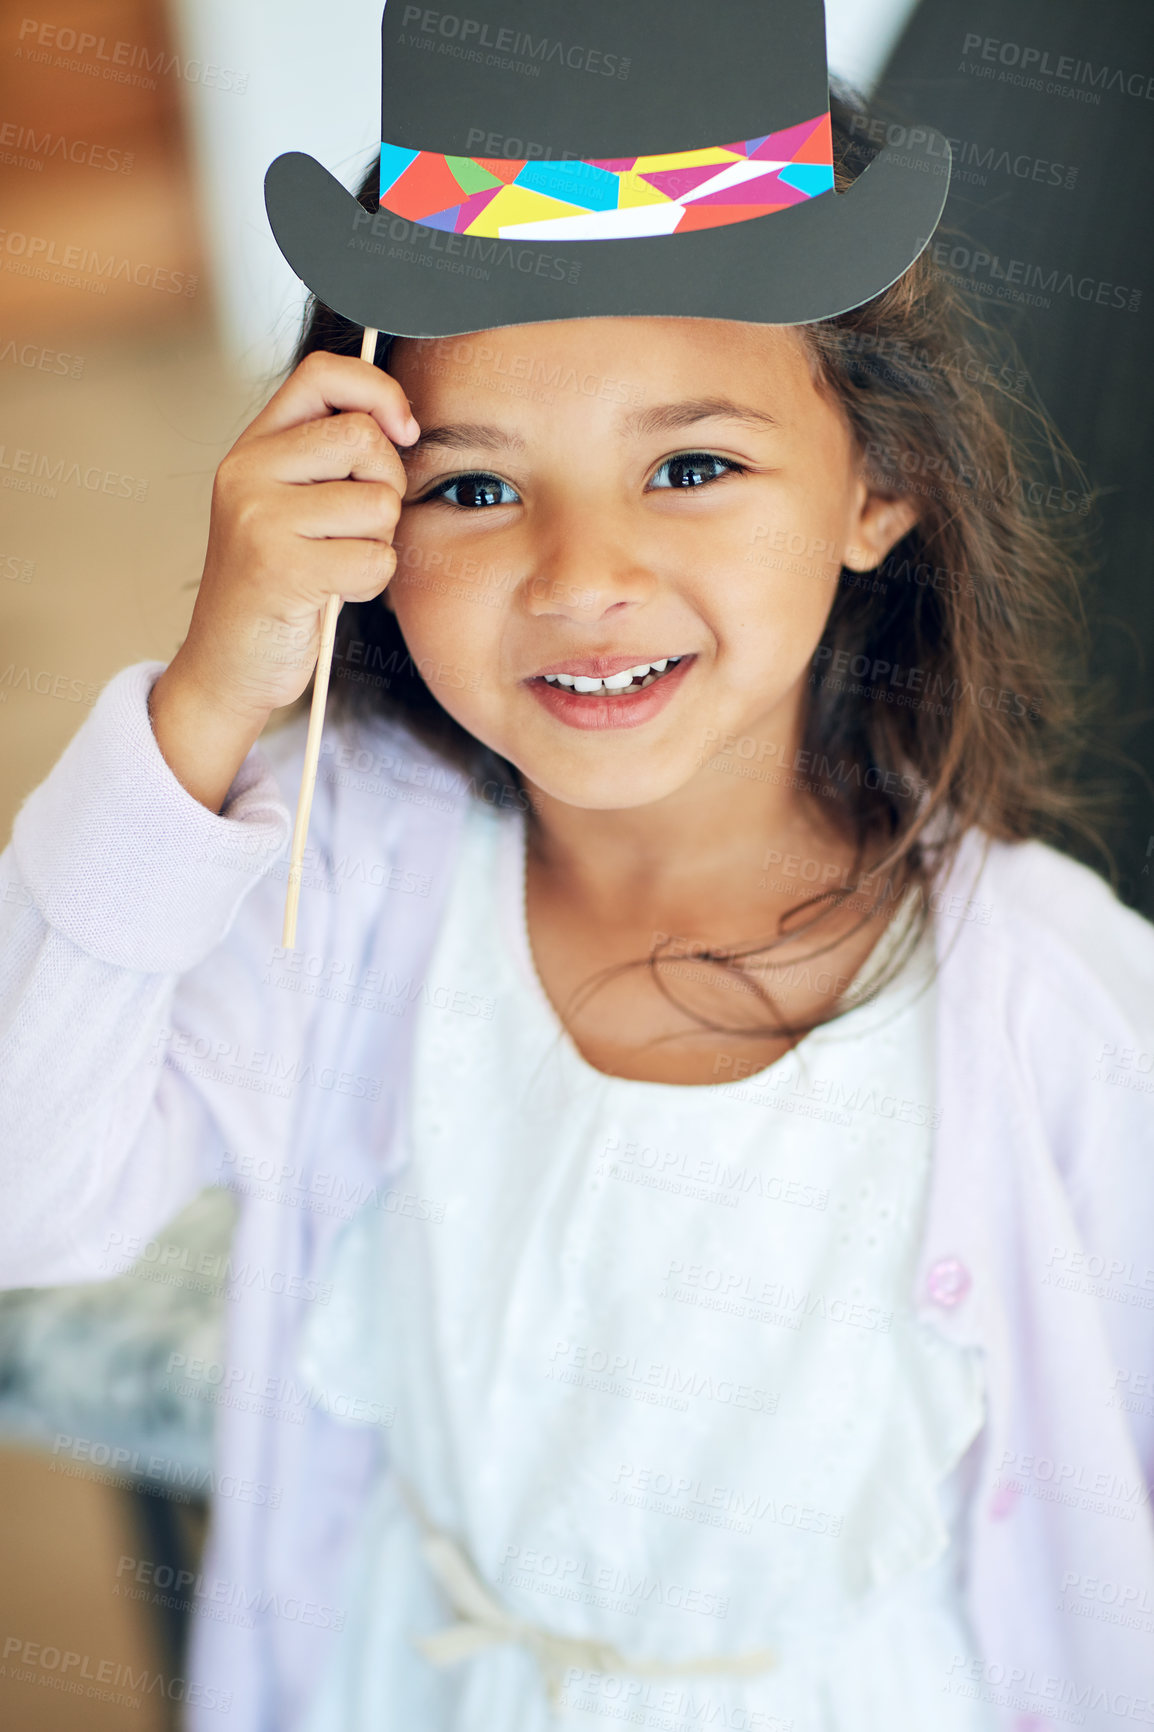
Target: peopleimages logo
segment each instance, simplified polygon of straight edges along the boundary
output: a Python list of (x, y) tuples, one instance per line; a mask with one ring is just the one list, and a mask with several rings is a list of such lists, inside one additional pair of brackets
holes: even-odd
[(12, 448), (0, 443), (0, 487), (56, 499), (59, 485), (71, 485), (86, 491), (139, 501), (147, 498), (149, 481), (92, 465), (82, 466), (79, 461), (24, 448)]
[(178, 1676), (168, 1676), (143, 1664), (136, 1671), (131, 1664), (38, 1642), (18, 1634), (6, 1636), (0, 1661), (0, 1674), (11, 1682), (44, 1684), (67, 1694), (139, 1710), (146, 1695), (192, 1707), (228, 1713), (232, 1705), (233, 1693)]
[(16, 274), (105, 294), (111, 281), (120, 281), (170, 294), (196, 295), (198, 275), (112, 253), (104, 255), (94, 248), (79, 244), (68, 244), (55, 238), (0, 229), (0, 252), (5, 253), (4, 269)]
[(937, 266), (974, 292), (996, 295), (1000, 298), (1048, 307), (1054, 294), (1101, 306), (1118, 308), (1133, 313), (1139, 310), (1142, 299), (1141, 289), (1087, 276), (1076, 279), (1071, 271), (1049, 263), (1042, 265), (1025, 260), (1010, 258), (1003, 261), (999, 255), (948, 241), (933, 241), (930, 247), (930, 255)]
[(57, 157), (62, 161), (112, 172), (130, 173), (136, 160), (133, 152), (81, 139), (73, 139), (50, 132), (39, 133), (32, 127), (6, 122), (0, 124), (0, 163), (6, 166), (42, 170), (46, 160)]
[[(429, 268), (447, 270), (489, 281), (488, 265), (561, 283), (577, 283), (581, 272), (580, 261), (570, 261), (534, 246), (515, 244), (493, 237), (451, 233), (399, 217), (383, 206), (372, 214), (357, 204), (346, 247), (374, 256), (386, 255)], [(358, 232), (368, 226), (370, 235)]]
[(536, 76), (541, 65), (553, 63), (572, 70), (621, 79), (628, 79), (631, 59), (601, 50), (530, 34), (510, 27), (493, 28), (489, 22), (412, 5), (404, 7), (398, 44), (489, 63), (496, 56), (510, 56), (524, 65), (509, 67)]
[(258, 1618), (271, 1617), (322, 1628), (343, 1630), (347, 1615), (345, 1609), (281, 1594), (263, 1587), (252, 1588), (219, 1576), (210, 1576), (162, 1562), (121, 1555), (112, 1592), (119, 1597), (147, 1601), (181, 1611), (190, 1611), (253, 1629)]
[[(1055, 54), (1049, 49), (967, 32), (964, 38), (961, 71), (979, 70), (986, 77), (1000, 76), (1002, 80), (1049, 93), (1078, 94), (1081, 100), (1097, 103), (1100, 91), (1112, 92), (1146, 100), (1154, 100), (1154, 74), (1101, 65), (1069, 55)], [(965, 64), (970, 59), (988, 64), (990, 70)]]
[(248, 74), (233, 69), (189, 59), (162, 47), (154, 48), (121, 40), (110, 43), (108, 37), (26, 17), (20, 25), (15, 57), (27, 63), (48, 66), (150, 90), (158, 89), (157, 75), (175, 77), (213, 89), (240, 94), (247, 90)]

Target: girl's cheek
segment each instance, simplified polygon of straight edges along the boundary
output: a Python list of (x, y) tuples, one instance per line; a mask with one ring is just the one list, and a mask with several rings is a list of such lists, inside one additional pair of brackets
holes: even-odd
[(519, 563), (496, 552), (490, 540), (463, 534), (449, 535), (406, 530), (403, 516), (393, 541), (398, 563), (389, 587), (399, 618), (403, 609), (425, 613), (447, 603), (457, 624), (483, 635), (498, 616), (514, 607), (523, 586)]
[(423, 535), (415, 527), (410, 528), (406, 520), (406, 514), (404, 508), (393, 536), (393, 546), (397, 556), (397, 565), (392, 585), (395, 589), (403, 582), (410, 582), (428, 562), (428, 537)]
[[(465, 564), (461, 554), (418, 543), (398, 550), (398, 566), (386, 592), (410, 654), (420, 663), (442, 669), (450, 692), (474, 692), (479, 688), (481, 671), (495, 666), (502, 615), (497, 591), (485, 585), (477, 573), (455, 569)], [(453, 706), (445, 692), (436, 693), (452, 711)], [(430, 679), (435, 689), (442, 681)]]
[(762, 606), (776, 613), (781, 610), (800, 621), (815, 613), (825, 616), (834, 601), (841, 567), (842, 545), (836, 524), (801, 516), (792, 520), (754, 524), (741, 566), (748, 598), (759, 595)]
[(459, 564), (435, 537), (417, 534), (408, 534), (399, 528), (393, 543), (397, 558), (396, 568), (388, 590), (399, 617), (403, 608), (406, 613), (425, 611), (443, 595), (454, 580), (454, 566)]

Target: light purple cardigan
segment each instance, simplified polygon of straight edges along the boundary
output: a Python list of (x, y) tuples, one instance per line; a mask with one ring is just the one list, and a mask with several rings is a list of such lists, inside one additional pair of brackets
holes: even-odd
[[(4, 1142), (0, 1282), (7, 1286), (62, 1284), (109, 1276), (205, 1183), (233, 1181), (243, 1191), (227, 1361), (248, 1382), (296, 1378), (295, 1344), (323, 1258), (341, 1224), (370, 1193), (404, 1208), (405, 1106), (415, 1005), (453, 987), (426, 977), (469, 788), (401, 730), (382, 721), (329, 729), (321, 758), (296, 957), (279, 952), (288, 839), (303, 750), (303, 722), (268, 737), (247, 758), (218, 817), (193, 800), (170, 773), (150, 732), (146, 696), (164, 663), (143, 661), (115, 675), (54, 769), (23, 805), (0, 865), (0, 1069)], [(974, 832), (935, 902), (939, 958), (938, 1131), (914, 1304), (948, 1338), (984, 1349), (989, 1395), (968, 1538), (967, 1602), (983, 1661), (943, 1685), (988, 1696), (1006, 1732), (1076, 1724), (1101, 1732), (1154, 1723), (1154, 1535), (1149, 1492), (1154, 1458), (1154, 928), (1119, 904), (1095, 875), (1039, 844), (985, 847)], [(193, 1727), (292, 1732), (329, 1651), (331, 1632), (292, 1608), (341, 1605), (341, 1566), (386, 1435), (313, 1409), (301, 1425), (225, 1405), (219, 1411), (219, 1476), (207, 1573), (269, 1608), (251, 1629), (201, 1616), (190, 1662)], [(264, 1175), (283, 1167), (279, 1188), (316, 1205), (289, 1207), (243, 1174)]]

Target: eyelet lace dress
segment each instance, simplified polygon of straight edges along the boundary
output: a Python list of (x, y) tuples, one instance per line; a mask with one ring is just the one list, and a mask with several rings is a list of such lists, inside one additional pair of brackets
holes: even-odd
[[(351, 1559), (339, 1645), (307, 1718), (307, 1732), (571, 1732), (621, 1723), (689, 1732), (990, 1732), (989, 1710), (964, 1692), (973, 1646), (959, 1594), (969, 1449), (984, 1417), (981, 1361), (916, 1319), (909, 1304), (935, 1122), (933, 945), (928, 935), (894, 982), (761, 1073), (711, 1086), (677, 1086), (608, 1077), (590, 1067), (565, 1034), (534, 972), (524, 914), (524, 819), (480, 807), (471, 813), (417, 1029), (406, 1212), (365, 1207), (334, 1246), (331, 1302), (311, 1312), (301, 1372), (338, 1413), (365, 1401), (391, 1413), (387, 1455)], [(855, 984), (882, 965), (910, 909), (899, 912)]]

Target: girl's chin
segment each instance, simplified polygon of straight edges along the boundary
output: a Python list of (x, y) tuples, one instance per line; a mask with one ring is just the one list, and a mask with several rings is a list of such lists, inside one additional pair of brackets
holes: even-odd
[[(625, 811), (650, 806), (679, 793), (701, 774), (700, 755), (686, 754), (683, 744), (656, 753), (630, 749), (632, 742), (621, 737), (601, 735), (578, 753), (556, 754), (539, 748), (519, 751), (515, 762), (528, 787), (530, 806), (535, 805), (537, 793), (562, 805), (588, 811)], [(598, 751), (599, 742), (604, 741), (605, 751)]]

